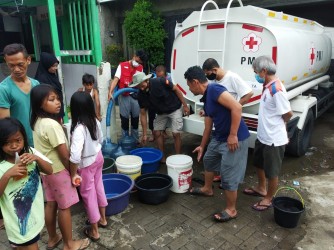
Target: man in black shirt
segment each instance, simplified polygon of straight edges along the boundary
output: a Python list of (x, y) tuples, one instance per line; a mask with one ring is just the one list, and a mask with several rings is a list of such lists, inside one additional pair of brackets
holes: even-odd
[[(147, 141), (147, 118), (146, 111), (149, 107), (155, 111), (157, 115), (154, 121), (154, 137), (158, 147), (164, 153), (164, 141), (163, 132), (166, 128), (168, 121), (170, 121), (172, 133), (173, 135), (176, 154), (181, 154), (181, 133), (183, 126), (183, 115), (189, 115), (189, 109), (183, 97), (182, 93), (177, 86), (167, 79), (161, 77), (150, 79), (152, 74), (146, 75), (142, 72), (137, 72), (133, 77), (133, 81), (128, 87), (134, 87), (139, 89), (138, 97), (138, 101), (140, 108), (140, 119), (143, 131), (142, 142), (144, 145)], [(166, 160), (165, 154), (160, 162), (164, 163)]]

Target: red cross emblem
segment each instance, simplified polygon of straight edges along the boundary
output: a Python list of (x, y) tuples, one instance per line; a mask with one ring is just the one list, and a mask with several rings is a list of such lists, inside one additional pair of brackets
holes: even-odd
[(315, 58), (315, 48), (311, 48), (310, 61), (311, 59), (311, 65), (313, 65)]
[(257, 45), (258, 42), (254, 40), (254, 37), (250, 37), (250, 40), (248, 41), (246, 41), (246, 45), (248, 45), (250, 49), (253, 49), (253, 45)]
[(251, 52), (255, 52), (259, 50), (259, 46), (262, 42), (262, 38), (261, 38), (255, 35), (257, 34), (251, 33), (248, 36), (243, 38), (242, 41), (244, 51), (248, 52), (253, 51)]

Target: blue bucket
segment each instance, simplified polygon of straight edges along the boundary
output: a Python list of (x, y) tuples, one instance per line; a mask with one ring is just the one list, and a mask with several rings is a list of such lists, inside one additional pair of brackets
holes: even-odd
[(140, 148), (130, 151), (131, 156), (132, 155), (135, 155), (141, 157), (143, 162), (142, 166), (141, 171), (142, 174), (153, 173), (158, 171), (160, 164), (160, 159), (161, 161), (163, 155), (161, 151), (157, 149), (153, 148)]
[(121, 174), (112, 173), (110, 174), (103, 174), (103, 180), (104, 188), (108, 204), (106, 208), (106, 216), (109, 216), (117, 214), (125, 210), (129, 203), (130, 193), (134, 185), (134, 181), (129, 177), (125, 175)]

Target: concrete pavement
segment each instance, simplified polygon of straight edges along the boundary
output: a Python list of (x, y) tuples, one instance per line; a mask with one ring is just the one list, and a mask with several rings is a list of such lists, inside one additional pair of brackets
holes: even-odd
[[(299, 225), (293, 229), (282, 228), (275, 223), (272, 208), (267, 211), (261, 212), (254, 211), (250, 206), (261, 198), (241, 194), (244, 188), (255, 185), (256, 181), (255, 171), (251, 163), (252, 159), (250, 150), (248, 164), (244, 183), (240, 187), (238, 201), (238, 218), (226, 223), (217, 223), (213, 221), (212, 214), (222, 209), (225, 201), (222, 195), (222, 190), (218, 188), (218, 183), (214, 183), (214, 197), (202, 197), (185, 194), (176, 194), (171, 192), (167, 202), (157, 205), (148, 205), (140, 203), (136, 193), (131, 194), (129, 206), (121, 213), (108, 218), (109, 224), (108, 228), (100, 229), (101, 237), (100, 241), (91, 244), (88, 249), (196, 249), (295, 249), (311, 249), (322, 241), (314, 236), (311, 240), (312, 244), (305, 238), (310, 230), (321, 230), (323, 237), (331, 239), (332, 225), (330, 221), (323, 220), (322, 228), (314, 228), (312, 221), (319, 216), (314, 210), (318, 203), (331, 197), (323, 193), (318, 193), (318, 199), (309, 198), (309, 189), (304, 186), (323, 180), (321, 175), (334, 170), (332, 158), (334, 151), (334, 141), (333, 132), (334, 118), (324, 118), (316, 122), (314, 135), (311, 144), (316, 146), (305, 156), (299, 158), (285, 157), (280, 178), (280, 186), (292, 185), (293, 180), (300, 180), (300, 186), (296, 186), (306, 201), (306, 211), (302, 214)], [(183, 134), (183, 153), (192, 156), (194, 161), (193, 169), (194, 173), (193, 177), (204, 178), (200, 173), (203, 169), (202, 162), (196, 163), (195, 155), (190, 152), (200, 143), (201, 137), (189, 134)], [(82, 202), (72, 207), (72, 216), (73, 234), (75, 238), (83, 238), (85, 214)], [(10, 249), (5, 232), (0, 230), (0, 250)], [(40, 249), (46, 249), (47, 235), (45, 228), (39, 243)], [(173, 141), (171, 137), (166, 141), (166, 151), (168, 155), (173, 154)], [(334, 193), (334, 185), (326, 185), (327, 189), (323, 192)], [(166, 165), (161, 165), (159, 172), (166, 173)], [(307, 184), (303, 176), (312, 176), (311, 181)], [(302, 240), (303, 244), (297, 244)], [(63, 249), (61, 245), (57, 249)], [(321, 249), (333, 249), (324, 247)], [(194, 185), (200, 185), (194, 182)]]

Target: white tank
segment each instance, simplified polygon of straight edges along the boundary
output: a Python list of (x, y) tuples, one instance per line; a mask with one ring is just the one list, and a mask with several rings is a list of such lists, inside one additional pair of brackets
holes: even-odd
[(201, 96), (194, 96), (189, 90), (184, 77), (184, 72), (191, 66), (197, 65), (201, 66), (206, 59), (211, 57), (216, 59), (225, 70), (230, 70), (238, 74), (253, 87), (254, 94), (249, 103), (244, 106), (244, 112), (257, 113), (257, 105), (261, 94), (262, 86), (256, 82), (251, 64), (255, 58), (262, 55), (270, 55), (277, 64), (277, 75), (285, 85), (287, 91), (306, 82), (324, 75), (328, 70), (331, 59), (331, 40), (324, 32), (324, 27), (316, 22), (278, 12), (252, 6), (229, 8), (227, 24), (225, 26), (226, 9), (212, 10), (206, 10), (202, 12), (202, 19), (199, 12), (193, 12), (182, 24), (182, 28), (179, 23), (173, 47), (171, 61), (171, 73), (173, 82), (178, 83), (189, 100), (197, 102)]

